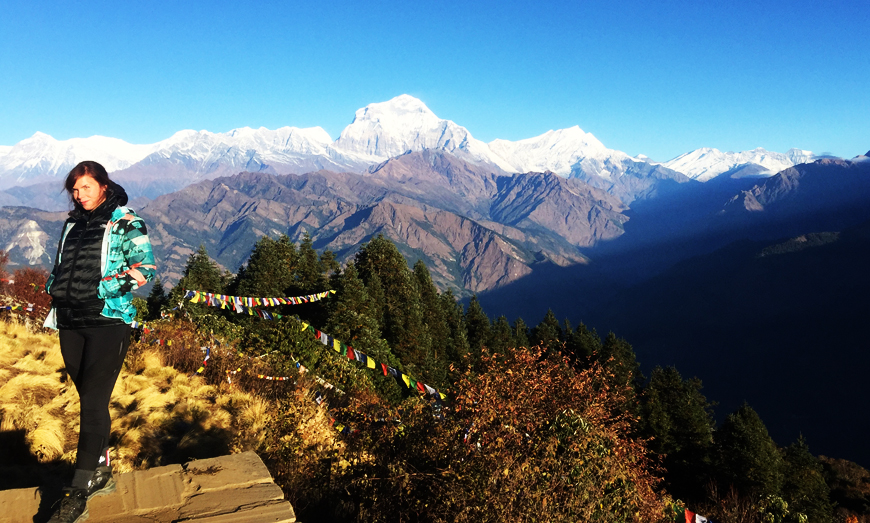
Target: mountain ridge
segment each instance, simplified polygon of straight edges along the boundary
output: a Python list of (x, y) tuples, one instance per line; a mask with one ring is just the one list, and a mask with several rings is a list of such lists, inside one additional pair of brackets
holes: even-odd
[[(671, 178), (686, 177), (706, 181), (710, 174), (743, 169), (744, 175), (771, 175), (772, 164), (756, 157), (777, 158), (777, 166), (789, 167), (797, 160), (810, 158), (812, 153), (793, 149), (784, 155), (758, 149), (750, 152), (721, 154), (747, 158), (744, 163), (726, 162), (728, 169), (699, 166), (689, 161), (695, 151), (663, 163), (654, 162), (642, 155), (635, 157), (606, 147), (595, 137), (576, 126), (547, 132), (539, 136), (513, 142), (497, 139), (487, 144), (474, 138), (467, 129), (450, 120), (439, 118), (421, 101), (409, 95), (401, 95), (385, 102), (373, 103), (356, 111), (354, 119), (334, 141), (321, 127), (304, 128), (284, 127), (274, 130), (243, 127), (223, 133), (184, 130), (153, 144), (130, 144), (118, 139), (98, 136), (61, 141), (39, 132), (15, 145), (0, 147), (0, 190), (55, 181), (81, 160), (90, 159), (101, 162), (131, 188), (131, 196), (157, 197), (203, 179), (211, 179), (244, 171), (276, 174), (301, 173), (322, 169), (362, 173), (392, 157), (428, 149), (447, 151), (470, 163), (495, 166), (506, 172), (554, 172), (561, 176), (603, 180), (599, 186), (610, 182), (620, 186), (619, 195), (626, 203), (643, 196), (646, 188), (627, 190), (619, 180), (626, 172), (635, 179), (644, 173), (671, 170)], [(5, 194), (0, 203), (32, 205), (26, 191), (16, 195)]]

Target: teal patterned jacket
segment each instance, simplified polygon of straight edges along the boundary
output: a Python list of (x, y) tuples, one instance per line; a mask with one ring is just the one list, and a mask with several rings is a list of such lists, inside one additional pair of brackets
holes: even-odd
[[(144, 221), (131, 208), (119, 207), (113, 211), (103, 238), (101, 254), (101, 272), (103, 276), (99, 284), (98, 297), (104, 300), (104, 306), (101, 312), (103, 316), (122, 319), (126, 323), (131, 324), (135, 317), (136, 310), (132, 303), (132, 291), (153, 279), (156, 267), (151, 245)], [(66, 237), (73, 225), (72, 221), (68, 219), (63, 230), (55, 266), (46, 284), (46, 293), (50, 292), (58, 266)], [(54, 307), (52, 308), (43, 325), (48, 328), (57, 329)]]

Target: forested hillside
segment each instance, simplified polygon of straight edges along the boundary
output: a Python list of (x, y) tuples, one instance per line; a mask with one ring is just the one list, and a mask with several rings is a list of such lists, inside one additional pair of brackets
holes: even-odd
[[(244, 267), (235, 277), (220, 270), (203, 247), (189, 257), (182, 280), (167, 296), (158, 284), (147, 299), (137, 299), (140, 315), (139, 343), (162, 351), (164, 360), (229, 392), (232, 386), (264, 395), (271, 403), (266, 439), (242, 438), (244, 444), (259, 450), (303, 519), (387, 521), (676, 521), (685, 508), (721, 521), (842, 521), (848, 514), (864, 515), (860, 477), (834, 462), (820, 462), (802, 437), (782, 448), (770, 437), (763, 421), (750, 405), (737, 406), (717, 426), (711, 401), (704, 395), (700, 379), (685, 379), (675, 367), (655, 368), (644, 378), (631, 344), (613, 333), (603, 336), (582, 323), (560, 321), (550, 312), (534, 327), (517, 318), (490, 318), (474, 298), (465, 309), (449, 291), (439, 293), (422, 261), (411, 268), (393, 242), (379, 236), (364, 244), (343, 269), (328, 250), (318, 254), (308, 237), (299, 245), (284, 236), (260, 239)], [(339, 434), (334, 440), (309, 437), (331, 424)], [(181, 432), (168, 441), (165, 453), (176, 455), (173, 445), (190, 444)], [(849, 505), (834, 509), (835, 499), (849, 499)]]

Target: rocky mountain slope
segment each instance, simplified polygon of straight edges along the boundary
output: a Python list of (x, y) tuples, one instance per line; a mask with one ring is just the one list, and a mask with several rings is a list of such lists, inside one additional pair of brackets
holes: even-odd
[[(437, 283), (461, 294), (495, 288), (528, 275), (537, 264), (571, 265), (585, 262), (581, 249), (622, 235), (626, 208), (620, 201), (577, 180), (563, 178), (551, 173), (507, 174), (497, 169), (466, 162), (449, 153), (425, 150), (385, 161), (366, 175), (321, 171), (299, 175), (274, 175), (263, 173), (247, 173), (200, 182), (175, 193), (160, 196), (138, 211), (147, 220), (150, 236), (161, 265), (160, 275), (171, 283), (178, 280), (188, 257), (202, 242), (217, 261), (233, 272), (246, 260), (253, 245), (262, 235), (288, 234), (295, 241), (310, 233), (316, 248), (334, 250), (342, 262), (353, 255), (360, 244), (380, 233), (395, 241), (410, 261), (425, 259)], [(49, 213), (26, 208), (5, 207), (0, 216), (0, 244), (6, 246), (14, 263), (49, 263), (65, 213)]]

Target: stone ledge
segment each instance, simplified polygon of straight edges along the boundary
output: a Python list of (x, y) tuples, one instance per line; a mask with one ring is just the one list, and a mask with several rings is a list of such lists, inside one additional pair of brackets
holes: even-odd
[[(283, 492), (273, 481), (264, 464), (253, 451), (237, 454), (189, 462), (183, 465), (172, 465), (115, 476), (117, 486), (114, 493), (93, 498), (88, 505), (88, 523), (166, 523), (181, 521), (217, 523), (239, 522), (244, 523), (295, 523), (295, 514), (290, 503), (283, 500)], [(0, 512), (3, 520), (12, 523), (31, 523), (45, 521), (50, 517), (53, 500), (42, 500), (39, 489), (30, 488), (4, 491), (0, 491)]]

